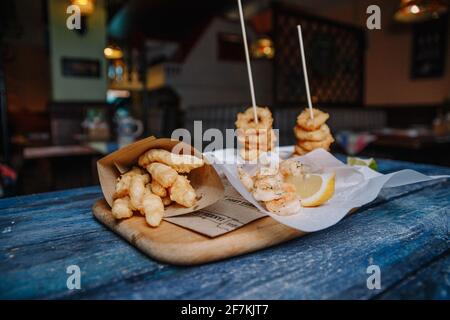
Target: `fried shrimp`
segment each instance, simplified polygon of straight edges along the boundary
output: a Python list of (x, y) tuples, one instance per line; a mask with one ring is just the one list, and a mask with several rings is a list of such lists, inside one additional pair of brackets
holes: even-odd
[(172, 186), (175, 182), (178, 176), (178, 173), (172, 168), (164, 164), (155, 162), (153, 163), (152, 163), (146, 167), (147, 171), (151, 174), (153, 180), (155, 180), (164, 188), (168, 188)]
[(160, 197), (152, 193), (148, 187), (143, 195), (142, 202), (142, 206), (140, 211), (145, 217), (147, 223), (152, 227), (156, 227), (160, 224), (162, 219), (164, 215), (164, 205)]
[(254, 187), (254, 182), (252, 177), (240, 167), (238, 167), (238, 172), (240, 180), (246, 189), (250, 192), (252, 192)]
[(294, 127), (294, 131), (295, 135), (298, 140), (318, 141), (322, 141), (325, 139), (330, 135), (330, 131), (329, 127), (325, 124), (322, 124), (317, 130), (311, 131), (307, 131), (298, 126), (298, 125)]
[(256, 107), (256, 111), (258, 119), (258, 124), (255, 120), (253, 107), (247, 109), (242, 113), (238, 113), (237, 120), (235, 124), (237, 128), (246, 129), (252, 128), (255, 129), (269, 129), (272, 127), (273, 121), (272, 113), (270, 112), (269, 108), (265, 107)]
[(175, 170), (179, 173), (188, 173), (192, 170), (204, 166), (204, 160), (195, 156), (191, 155), (181, 155), (175, 154), (163, 149), (152, 149), (141, 155), (138, 161), (140, 166), (145, 167), (154, 162), (158, 162), (169, 166)]
[(179, 175), (178, 176), (173, 184), (169, 189), (170, 199), (175, 202), (185, 207), (191, 207), (195, 205), (197, 201), (195, 191), (190, 182), (185, 176)]
[(283, 193), (282, 191), (282, 196), (276, 199), (269, 201), (265, 202), (266, 208), (270, 211), (279, 215), (284, 215), (284, 216), (293, 214), (297, 212), (301, 209), (301, 204), (296, 193), (296, 189), (294, 185), (288, 183), (284, 183), (282, 187)]
[(130, 208), (130, 199), (127, 195), (126, 197), (120, 198), (115, 199), (113, 203), (112, 210), (112, 215), (117, 219), (122, 219), (131, 217), (133, 214), (132, 210)]
[(166, 197), (167, 195), (167, 190), (159, 183), (154, 179), (153, 179), (150, 184), (150, 188), (153, 194), (154, 194), (162, 198)]
[(297, 125), (307, 131), (313, 131), (318, 129), (328, 120), (329, 116), (329, 114), (321, 111), (317, 109), (313, 108), (313, 111), (314, 119), (311, 119), (309, 110), (310, 109), (306, 108), (300, 114), (297, 118)]
[(292, 159), (288, 159), (283, 161), (280, 163), (280, 173), (285, 177), (301, 176), (304, 172), (304, 168), (302, 164), (298, 161)]
[(255, 178), (253, 196), (258, 201), (269, 201), (273, 200), (278, 199), (282, 196), (283, 192), (282, 188), (283, 180), (281, 176), (277, 174), (278, 175), (258, 176), (258, 174)]

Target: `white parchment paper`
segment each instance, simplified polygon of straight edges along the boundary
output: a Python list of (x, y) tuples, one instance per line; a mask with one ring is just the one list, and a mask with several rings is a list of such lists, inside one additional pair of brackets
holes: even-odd
[[(357, 208), (369, 203), (375, 199), (383, 188), (399, 187), (404, 185), (427, 181), (440, 178), (448, 178), (448, 176), (427, 176), (416, 171), (407, 169), (388, 174), (381, 174), (367, 167), (359, 166), (348, 166), (323, 149), (317, 149), (303, 156), (295, 157), (305, 164), (311, 166), (315, 171), (324, 172), (336, 172), (335, 194), (327, 203), (315, 208), (303, 208), (296, 214), (289, 216), (280, 216), (267, 211), (264, 206), (255, 200), (242, 184), (238, 175), (237, 166), (244, 163), (234, 149), (226, 149), (206, 154), (214, 163), (215, 169), (226, 176), (230, 183), (244, 198), (255, 206), (261, 212), (288, 226), (306, 232), (315, 232), (329, 227), (335, 224), (345, 217), (353, 208)], [(281, 158), (286, 158), (292, 153), (293, 147), (281, 147), (279, 153)], [(250, 170), (248, 166), (244, 166), (244, 170)]]

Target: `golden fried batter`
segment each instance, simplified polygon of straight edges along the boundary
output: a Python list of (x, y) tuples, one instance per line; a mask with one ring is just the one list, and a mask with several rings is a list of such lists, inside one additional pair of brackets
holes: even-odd
[(308, 153), (308, 151), (303, 149), (301, 146), (297, 145), (295, 145), (294, 155), (298, 155), (300, 156), (304, 155)]
[(237, 129), (237, 137), (238, 141), (248, 149), (255, 149), (259, 148), (260, 149), (267, 150), (269, 145), (273, 150), (277, 138), (273, 129)]
[(169, 206), (172, 202), (171, 198), (170, 200), (170, 195), (167, 196), (162, 198), (162, 203), (163, 201), (164, 206)]
[(134, 166), (131, 170), (120, 176), (117, 180), (114, 198), (120, 198), (128, 195), (132, 176), (136, 175), (136, 174), (140, 175), (144, 173), (143, 172), (140, 168)]
[(150, 184), (150, 188), (152, 192), (152, 193), (162, 198), (166, 197), (167, 195), (167, 190), (160, 184), (154, 179), (153, 179)]
[(254, 116), (254, 112), (253, 107), (247, 109), (242, 113), (238, 113), (237, 120), (235, 124), (238, 129), (247, 129), (251, 128), (256, 129), (268, 129), (272, 128), (273, 120), (272, 114), (269, 108), (265, 107), (257, 107), (258, 124), (255, 121)]
[(295, 135), (298, 140), (318, 141), (322, 141), (324, 140), (330, 135), (330, 131), (329, 127), (325, 124), (324, 124), (319, 127), (319, 129), (312, 131), (307, 131), (298, 126), (294, 126), (294, 131)]
[(146, 167), (147, 171), (151, 174), (153, 180), (156, 180), (162, 187), (167, 188), (171, 187), (174, 183), (178, 177), (178, 173), (172, 168), (164, 164), (155, 162), (153, 163), (152, 163)]
[(138, 162), (140, 166), (145, 167), (154, 162), (158, 162), (169, 166), (175, 170), (180, 173), (188, 173), (192, 170), (204, 166), (204, 160), (192, 155), (181, 155), (175, 154), (163, 149), (151, 149), (145, 153), (139, 158)]
[(117, 219), (122, 219), (131, 217), (133, 214), (132, 210), (130, 208), (130, 199), (127, 195), (126, 197), (115, 199), (113, 203), (112, 210), (112, 215)]
[(243, 157), (241, 158), (247, 161), (253, 161), (258, 159), (259, 155), (263, 152), (262, 150), (260, 151), (256, 149), (251, 149), (241, 148), (239, 152), (240, 152), (240, 156)]
[(142, 206), (141, 213), (143, 213), (148, 224), (153, 227), (157, 227), (161, 222), (164, 215), (164, 205), (160, 197), (154, 194), (147, 188), (142, 200)]
[(297, 125), (307, 131), (313, 131), (318, 129), (328, 120), (329, 116), (329, 114), (321, 111), (317, 109), (313, 108), (313, 111), (314, 119), (311, 119), (309, 110), (310, 109), (306, 108), (300, 114), (297, 118)]
[(322, 148), (328, 151), (330, 146), (334, 141), (333, 137), (330, 134), (325, 140), (321, 141), (300, 141), (296, 144), (304, 150), (309, 151), (311, 151), (318, 148)]
[(148, 183), (149, 179), (148, 175), (140, 175), (136, 174), (131, 177), (131, 179), (129, 192), (130, 198), (130, 204), (132, 209), (135, 210), (140, 210), (141, 208), (142, 203), (142, 199), (146, 190), (145, 185)]
[(195, 190), (191, 185), (189, 180), (185, 177), (179, 174), (174, 184), (169, 188), (170, 198), (173, 201), (183, 206), (187, 207), (191, 207), (195, 205), (197, 201), (196, 196)]

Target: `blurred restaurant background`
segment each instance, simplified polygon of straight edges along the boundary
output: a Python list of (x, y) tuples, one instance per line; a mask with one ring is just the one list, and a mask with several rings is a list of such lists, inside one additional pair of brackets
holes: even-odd
[[(0, 197), (28, 194), (97, 184), (96, 160), (133, 140), (149, 136), (169, 137), (175, 128), (193, 129), (194, 120), (202, 120), (202, 130), (234, 128), (236, 114), (251, 105), (243, 45), (236, 0), (193, 1), (177, 0), (17, 0), (0, 2), (0, 102), (1, 112)], [(313, 105), (330, 113), (329, 125), (336, 139), (331, 152), (361, 157), (385, 158), (450, 166), (450, 60), (448, 2), (439, 0), (243, 0), (258, 105), (271, 107), (275, 120), (274, 128), (280, 129), (280, 145), (295, 144), (293, 130), (296, 116), (307, 104), (296, 27), (302, 25)], [(381, 29), (368, 29), (369, 5), (377, 5), (381, 10)], [(68, 21), (72, 13), (66, 9), (72, 4), (80, 5), (80, 29), (69, 30)]]

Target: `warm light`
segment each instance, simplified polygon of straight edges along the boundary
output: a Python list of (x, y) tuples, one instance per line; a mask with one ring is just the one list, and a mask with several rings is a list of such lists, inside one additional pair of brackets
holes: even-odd
[(71, 0), (72, 5), (77, 5), (80, 9), (80, 11), (81, 15), (88, 16), (93, 14), (95, 7), (95, 5), (94, 0)]
[(420, 12), (420, 8), (416, 5), (414, 5), (410, 7), (410, 12), (414, 14), (416, 14)]
[(251, 53), (253, 58), (261, 58), (272, 59), (274, 56), (275, 52), (273, 42), (271, 39), (267, 38), (260, 38), (251, 45)]
[(109, 46), (104, 49), (104, 54), (107, 60), (108, 59), (112, 60), (117, 59), (121, 59), (123, 56), (123, 52), (119, 47), (113, 46)]
[(401, 0), (401, 4), (394, 16), (394, 19), (400, 22), (407, 23), (411, 23), (429, 20), (435, 18), (437, 18), (446, 13), (448, 9), (448, 5), (442, 0)]

